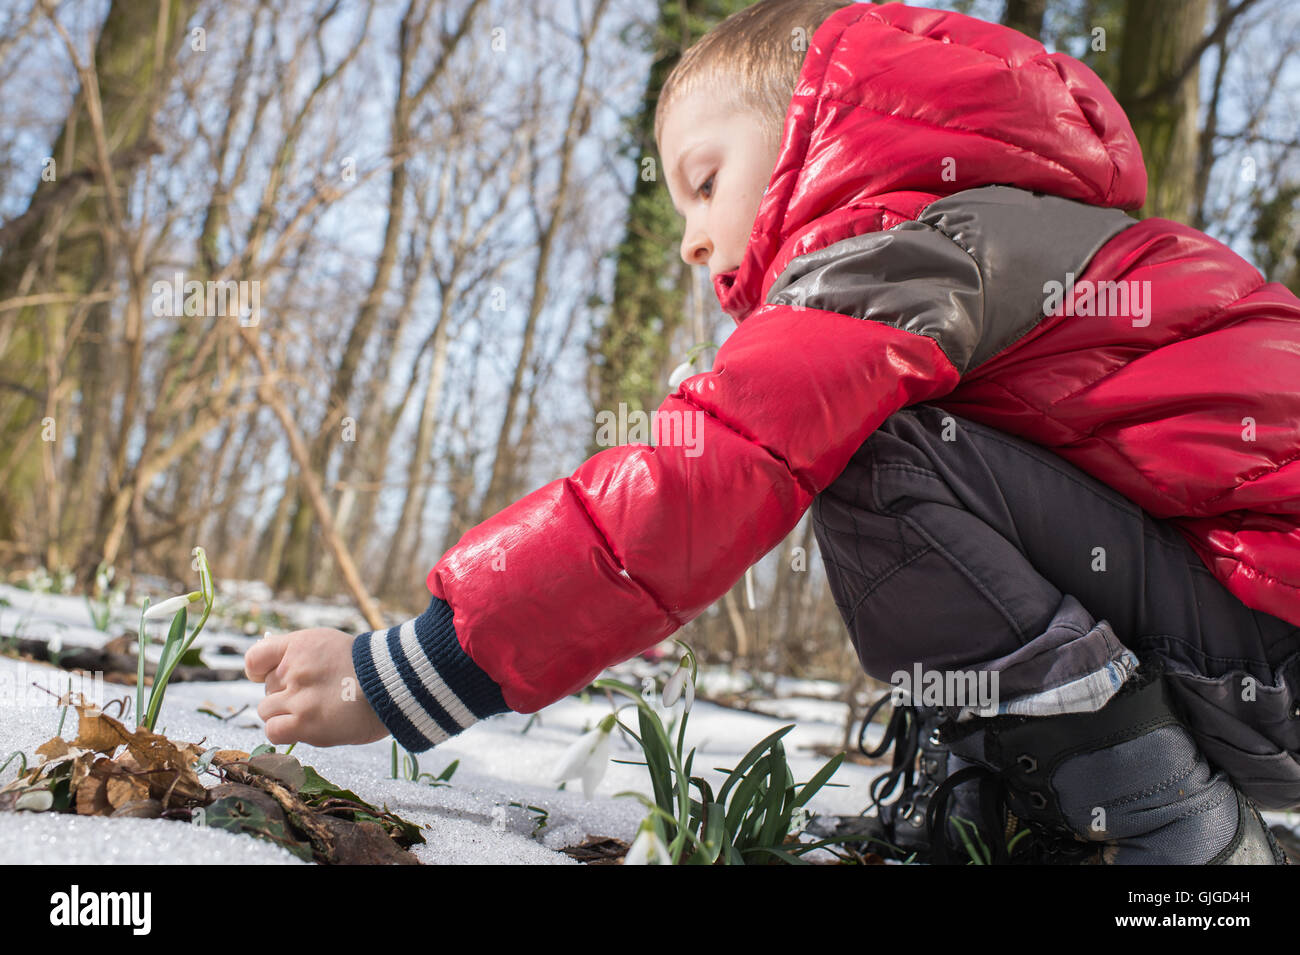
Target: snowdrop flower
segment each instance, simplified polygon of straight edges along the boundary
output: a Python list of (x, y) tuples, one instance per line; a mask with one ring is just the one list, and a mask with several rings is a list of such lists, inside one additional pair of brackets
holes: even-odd
[(683, 663), (671, 676), (665, 685), (663, 692), (663, 705), (667, 708), (673, 706), (681, 696), (684, 688), (686, 697), (685, 704), (685, 712), (689, 713), (694, 701), (694, 681), (689, 667)]
[(805, 807), (801, 806), (793, 811), (787, 831), (787, 835), (795, 835), (801, 833), (806, 827), (810, 821), (811, 817), (811, 812)]
[(144, 619), (169, 618), (181, 609), (202, 596), (201, 592), (196, 591), (168, 599), (152, 606), (144, 613)]
[(61, 652), (63, 648), (62, 634), (56, 634), (47, 641), (47, 648), (50, 653), (57, 654)]
[(655, 832), (648, 818), (642, 822), (637, 835), (623, 861), (623, 865), (672, 864), (671, 856), (667, 847)]
[(691, 377), (694, 373), (692, 361), (688, 360), (683, 362), (674, 368), (670, 375), (669, 384), (671, 388), (676, 389), (686, 378)]
[(552, 776), (553, 782), (581, 777), (585, 797), (589, 800), (599, 784), (608, 766), (611, 743), (610, 738), (616, 718), (613, 713), (602, 719), (597, 728), (581, 736), (563, 755)]

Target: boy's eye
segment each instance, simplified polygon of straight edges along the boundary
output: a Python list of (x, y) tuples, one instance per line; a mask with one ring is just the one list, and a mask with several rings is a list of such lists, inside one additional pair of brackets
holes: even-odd
[(712, 184), (716, 174), (709, 176), (696, 191), (696, 195), (699, 196), (703, 194), (707, 188), (711, 196), (711, 184)]

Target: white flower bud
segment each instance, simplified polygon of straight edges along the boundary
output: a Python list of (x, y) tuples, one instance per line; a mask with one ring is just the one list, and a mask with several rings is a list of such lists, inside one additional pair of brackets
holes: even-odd
[(173, 597), (151, 606), (144, 614), (144, 619), (170, 618), (178, 611), (202, 595), (198, 592), (192, 592), (187, 594)]
[(672, 707), (677, 701), (681, 695), (688, 672), (685, 668), (678, 667), (669, 678), (664, 687), (662, 697), (664, 707)]
[(623, 865), (671, 864), (671, 856), (667, 847), (654, 831), (648, 820), (642, 823), (634, 842), (623, 860)]
[(693, 363), (688, 360), (676, 366), (670, 374), (669, 383), (670, 388), (675, 389), (687, 378), (694, 374)]
[(603, 719), (597, 728), (583, 735), (568, 748), (552, 774), (553, 782), (581, 777), (585, 798), (590, 799), (603, 777), (608, 766), (611, 743), (610, 737), (614, 723), (613, 715)]

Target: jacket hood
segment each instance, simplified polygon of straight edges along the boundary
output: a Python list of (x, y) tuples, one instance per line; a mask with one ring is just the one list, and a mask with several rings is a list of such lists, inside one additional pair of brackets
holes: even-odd
[(977, 186), (1002, 184), (1102, 206), (1135, 209), (1144, 203), (1148, 177), (1128, 118), (1098, 76), (1072, 56), (1047, 52), (1040, 43), (1010, 28), (955, 13), (891, 4), (854, 3), (829, 16), (814, 33), (786, 117), (778, 157), (739, 267), (712, 279), (720, 306), (739, 323), (763, 301), (766, 291), (791, 259), (842, 239), (909, 220), (935, 199)]

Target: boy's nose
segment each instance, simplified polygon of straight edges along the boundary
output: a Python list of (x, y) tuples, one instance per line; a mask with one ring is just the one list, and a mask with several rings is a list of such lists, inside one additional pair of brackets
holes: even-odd
[(706, 265), (713, 252), (712, 243), (705, 237), (697, 233), (693, 234), (688, 234), (681, 244), (681, 256), (686, 265)]

